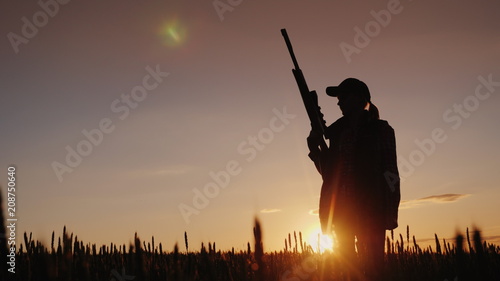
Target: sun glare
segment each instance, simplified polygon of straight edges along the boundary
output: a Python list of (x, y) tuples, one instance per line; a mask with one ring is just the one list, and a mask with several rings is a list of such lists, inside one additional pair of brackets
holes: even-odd
[(185, 42), (187, 35), (187, 29), (177, 18), (173, 18), (162, 25), (159, 33), (162, 41), (164, 45), (171, 47), (176, 47), (181, 45)]
[(334, 242), (332, 236), (327, 235), (323, 235), (321, 229), (318, 227), (312, 230), (309, 235), (308, 244), (312, 247), (314, 251), (318, 252), (323, 253), (326, 251), (332, 251), (333, 249)]

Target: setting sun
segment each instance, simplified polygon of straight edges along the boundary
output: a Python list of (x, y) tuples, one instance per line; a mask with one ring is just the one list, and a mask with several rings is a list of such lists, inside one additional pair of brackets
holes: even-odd
[(332, 251), (333, 249), (334, 244), (333, 237), (329, 235), (323, 235), (320, 227), (316, 227), (309, 233), (308, 237), (308, 241), (309, 245), (313, 248), (314, 251), (318, 252), (318, 248), (320, 253), (324, 253), (326, 251)]

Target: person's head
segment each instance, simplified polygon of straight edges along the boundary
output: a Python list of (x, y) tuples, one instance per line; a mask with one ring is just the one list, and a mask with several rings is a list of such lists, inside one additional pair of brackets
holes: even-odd
[(348, 78), (343, 81), (337, 86), (331, 86), (326, 88), (326, 92), (329, 96), (338, 97), (338, 104), (344, 116), (348, 116), (364, 110), (368, 107), (370, 112), (374, 118), (378, 119), (378, 109), (371, 102), (371, 96), (367, 85), (363, 82), (355, 78)]

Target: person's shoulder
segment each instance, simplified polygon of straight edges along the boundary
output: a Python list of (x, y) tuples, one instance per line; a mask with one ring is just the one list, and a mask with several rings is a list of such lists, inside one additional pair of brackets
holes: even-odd
[(329, 130), (335, 130), (340, 128), (344, 126), (345, 122), (347, 121), (345, 117), (346, 116), (343, 116), (341, 117), (331, 124), (326, 128), (327, 132)]
[(391, 127), (388, 122), (387, 120), (379, 119), (375, 121), (377, 122), (376, 123), (378, 126)]
[(343, 130), (341, 129), (344, 128), (344, 123), (345, 125), (346, 120), (344, 116), (342, 116), (325, 129), (325, 138), (330, 139), (331, 139), (335, 136), (338, 136), (339, 132)]
[(337, 127), (343, 126), (343, 125), (347, 120), (345, 116), (343, 116), (341, 117), (331, 124), (328, 128), (339, 128)]
[(392, 128), (392, 127), (387, 120), (379, 119), (377, 119), (375, 123), (376, 123), (376, 125), (381, 127)]
[(377, 130), (380, 132), (384, 134), (394, 134), (394, 130), (387, 120), (379, 119), (375, 122)]

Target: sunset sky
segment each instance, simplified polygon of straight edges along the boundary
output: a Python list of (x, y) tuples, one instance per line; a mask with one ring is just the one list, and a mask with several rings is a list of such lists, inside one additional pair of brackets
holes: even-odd
[(172, 249), (176, 242), (183, 244), (184, 230), (188, 233), (191, 249), (198, 249), (201, 242), (216, 242), (219, 249), (245, 249), (247, 241), (252, 241), (253, 217), (261, 218), (265, 250), (280, 250), (289, 232), (302, 231), (307, 237), (319, 228), (317, 214), (321, 179), (308, 157), (306, 141), (310, 126), (291, 71), (293, 66), (279, 29), (286, 28), (310, 88), (316, 90), (328, 124), (341, 116), (336, 99), (326, 96), (325, 88), (353, 76), (367, 83), (381, 115), (396, 131), (402, 197), (398, 233), (406, 233), (406, 226), (424, 244), (436, 234), (445, 239), (468, 227), (478, 226), (486, 240), (500, 244), (500, 171), (500, 51), (500, 1), (422, 1), (418, 0), (348, 1), (247, 1), (243, 0), (189, 1), (83, 1), (43, 0), (39, 1), (3, 1), (0, 5), (1, 52), (0, 153), (0, 184), (5, 199), (8, 164), (17, 165), (17, 194), (18, 238), (25, 231), (46, 242), (54, 229), (59, 236), (64, 225), (84, 242), (128, 244), (136, 231), (142, 239), (162, 241), (164, 249)]

